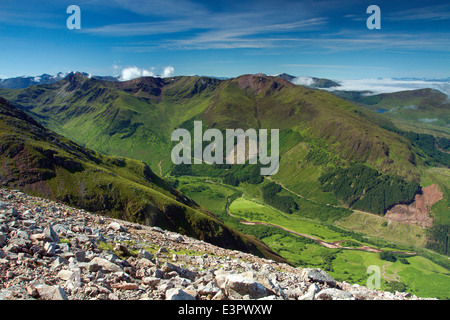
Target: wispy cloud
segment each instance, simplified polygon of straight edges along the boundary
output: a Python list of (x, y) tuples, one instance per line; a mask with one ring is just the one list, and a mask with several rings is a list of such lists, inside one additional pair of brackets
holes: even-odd
[(394, 21), (421, 21), (425, 20), (430, 21), (450, 20), (450, 4), (446, 3), (448, 4), (434, 5), (417, 8), (413, 8), (400, 11), (402, 12), (389, 13), (386, 15), (386, 19)]
[(380, 51), (381, 50), (412, 50), (421, 51), (438, 50), (447, 52), (450, 47), (450, 33), (446, 32), (435, 33), (428, 33), (426, 32), (413, 34), (403, 33), (370, 33), (351, 30), (344, 30), (338, 33), (326, 33), (318, 35), (314, 37), (291, 39), (291, 45), (295, 44), (313, 49), (327, 50), (329, 52), (341, 52), (350, 51), (355, 52), (359, 51), (372, 50)]
[(295, 67), (315, 68), (313, 69), (321, 68), (325, 68), (330, 69), (328, 68), (339, 69), (346, 69), (350, 68), (363, 69), (377, 69), (384, 70), (389, 68), (384, 67), (374, 66), (370, 66), (350, 65), (334, 65), (314, 64), (286, 64), (282, 66)]
[(194, 17), (187, 17), (184, 19), (177, 19), (154, 22), (113, 24), (95, 28), (87, 28), (82, 32), (110, 36), (136, 36), (193, 31), (202, 35), (206, 34), (210, 36), (220, 36), (227, 35), (227, 37), (261, 34), (266, 33), (276, 33), (294, 31), (306, 31), (312, 27), (316, 27), (325, 23), (327, 19), (322, 17), (307, 19), (298, 21), (282, 22), (273, 19), (267, 19), (266, 14), (258, 13), (224, 13), (226, 14), (208, 15), (203, 17), (200, 20)]
[[(140, 37), (150, 35), (167, 35), (157, 43), (157, 47), (189, 49), (230, 48), (255, 48), (275, 46), (279, 46), (285, 39), (279, 39), (275, 36), (283, 34), (284, 38), (288, 33), (306, 32), (318, 29), (327, 23), (328, 18), (307, 16), (306, 11), (301, 14), (287, 14), (284, 8), (270, 11), (259, 8), (252, 10), (224, 10), (217, 12), (210, 12), (202, 6), (191, 10), (179, 9), (179, 13), (161, 18), (153, 19), (149, 22), (140, 22), (113, 24), (105, 25), (93, 28), (84, 28), (82, 32), (96, 35), (114, 37)], [(155, 43), (142, 41), (139, 45), (133, 44), (129, 48), (144, 51), (155, 46)], [(138, 9), (141, 14), (147, 12), (156, 16), (160, 14), (159, 10), (149, 10), (145, 9)], [(180, 7), (191, 8), (191, 2), (180, 1)], [(114, 2), (131, 5), (128, 1), (122, 0), (116, 0)], [(170, 3), (163, 6), (164, 11), (170, 11), (167, 6), (171, 7)], [(186, 11), (191, 14), (181, 14)]]
[(61, 15), (64, 19), (64, 14), (58, 15), (57, 13), (45, 11), (33, 8), (24, 7), (20, 8), (13, 7), (13, 8), (0, 8), (0, 24), (13, 26), (28, 27), (50, 29), (60, 29), (65, 28), (65, 24), (61, 23), (57, 23), (61, 20)]
[(326, 18), (314, 18), (300, 21), (284, 23), (262, 24), (252, 23), (247, 20), (226, 26), (222, 23), (222, 27), (216, 28), (212, 28), (204, 32), (199, 32), (192, 36), (184, 38), (168, 40), (164, 45), (167, 47), (171, 47), (187, 49), (200, 49), (255, 48), (280, 47), (292, 40), (285, 37), (285, 33), (301, 30), (306, 31), (312, 28), (318, 27), (326, 22)]
[(122, 0), (103, 0), (104, 5), (115, 5), (138, 14), (146, 16), (157, 16), (178, 17), (182, 16), (186, 17), (191, 16), (205, 15), (208, 14), (207, 10), (201, 4), (188, 0), (154, 0), (150, 1)]

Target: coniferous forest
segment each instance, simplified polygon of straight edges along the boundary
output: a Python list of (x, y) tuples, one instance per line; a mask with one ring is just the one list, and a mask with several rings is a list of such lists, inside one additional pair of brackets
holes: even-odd
[(409, 203), (413, 201), (415, 195), (419, 192), (420, 188), (419, 183), (415, 182), (408, 182), (399, 177), (387, 175), (382, 175), (376, 170), (361, 164), (356, 164), (346, 168), (337, 168), (329, 170), (320, 176), (319, 181), (322, 187), (323, 191), (331, 192), (348, 207), (355, 209), (379, 214), (383, 214), (392, 206), (399, 203)]

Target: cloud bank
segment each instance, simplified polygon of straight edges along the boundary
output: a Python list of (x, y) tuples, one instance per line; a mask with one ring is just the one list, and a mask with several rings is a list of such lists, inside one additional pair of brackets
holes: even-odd
[(385, 78), (383, 79), (370, 79), (348, 80), (336, 81), (342, 86), (338, 87), (332, 87), (326, 90), (335, 91), (333, 90), (352, 91), (369, 91), (373, 94), (387, 93), (428, 88), (438, 90), (444, 93), (448, 96), (450, 96), (450, 79), (440, 80), (421, 80), (419, 79), (409, 80)]

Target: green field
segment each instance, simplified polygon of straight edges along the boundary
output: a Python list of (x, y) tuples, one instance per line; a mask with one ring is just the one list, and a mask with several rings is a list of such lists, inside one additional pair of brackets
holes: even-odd
[[(445, 257), (425, 251), (416, 244), (423, 242), (424, 231), (407, 225), (392, 223), (383, 228), (385, 218), (368, 213), (356, 212), (332, 225), (326, 225), (317, 220), (302, 217), (296, 214), (286, 214), (262, 202), (260, 189), (267, 181), (259, 185), (245, 184), (235, 187), (221, 183), (220, 178), (182, 176), (180, 177), (167, 177), (171, 183), (175, 183), (177, 188), (201, 205), (207, 208), (228, 225), (244, 233), (256, 236), (275, 251), (295, 266), (323, 268), (337, 280), (366, 286), (368, 277), (367, 268), (374, 265), (381, 269), (381, 290), (392, 290), (391, 284), (395, 283), (396, 287), (421, 297), (432, 297), (449, 298), (450, 271), (427, 258), (440, 262), (445, 261)], [(392, 251), (418, 252), (418, 254), (404, 257), (409, 264), (405, 264), (399, 259), (395, 262), (382, 260), (379, 254), (355, 249), (362, 245)], [(294, 234), (276, 227), (263, 225), (243, 225), (240, 221), (268, 223), (329, 242), (345, 241), (339, 244), (353, 249), (330, 249), (311, 239)], [(368, 218), (373, 229), (362, 227)], [(234, 217), (227, 213), (226, 208), (229, 198), (233, 200), (229, 206), (229, 211)], [(350, 229), (354, 232), (345, 232)], [(409, 242), (408, 237), (413, 238)], [(345, 229), (335, 227), (345, 227)]]
[[(230, 212), (241, 220), (253, 222), (264, 222), (275, 225), (300, 233), (317, 237), (325, 241), (331, 242), (335, 241), (342, 240), (342, 235), (334, 231), (330, 230), (323, 225), (312, 220), (308, 220), (295, 215), (289, 215), (259, 202), (241, 197), (232, 202), (230, 206)], [(348, 236), (344, 239), (350, 239)]]
[(336, 222), (336, 225), (357, 232), (381, 238), (386, 240), (414, 246), (425, 247), (426, 243), (426, 231), (420, 227), (415, 225), (396, 222), (380, 216), (359, 211), (354, 211), (351, 216), (343, 218)]

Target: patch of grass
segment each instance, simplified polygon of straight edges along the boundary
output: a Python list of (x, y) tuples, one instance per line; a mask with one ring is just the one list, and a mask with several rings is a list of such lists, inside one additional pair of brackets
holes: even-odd
[(353, 211), (353, 213), (349, 216), (336, 221), (335, 225), (360, 233), (365, 234), (369, 236), (387, 240), (402, 244), (423, 247), (426, 245), (426, 234), (425, 230), (418, 226), (391, 221), (384, 217), (360, 211)]

